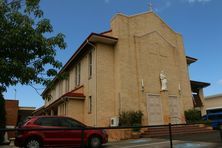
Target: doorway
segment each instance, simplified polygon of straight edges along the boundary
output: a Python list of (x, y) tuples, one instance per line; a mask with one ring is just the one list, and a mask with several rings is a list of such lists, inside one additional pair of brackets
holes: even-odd
[(162, 108), (162, 104), (161, 100), (160, 95), (148, 94), (147, 97), (147, 104), (148, 120), (148, 124), (151, 125), (159, 125), (163, 124), (163, 117)]

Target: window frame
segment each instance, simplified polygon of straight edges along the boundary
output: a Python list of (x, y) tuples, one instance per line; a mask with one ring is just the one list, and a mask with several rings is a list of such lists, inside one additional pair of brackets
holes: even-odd
[[(59, 122), (58, 118), (54, 117), (43, 117), (39, 118), (33, 123), (40, 126), (53, 127), (59, 127), (59, 126), (58, 122), (59, 124), (58, 120)], [(52, 120), (50, 119), (57, 120), (57, 122), (51, 122), (52, 123), (57, 123), (57, 125), (52, 125), (54, 124), (50, 125), (46, 125), (42, 124), (46, 121), (44, 120)], [(41, 120), (42, 120), (42, 121), (41, 122)], [(44, 122), (43, 123), (43, 121), (44, 121)], [(49, 122), (49, 123), (50, 123), (50, 122)]]
[(89, 79), (91, 79), (93, 74), (93, 59), (92, 50), (91, 50), (88, 55), (88, 68), (89, 72), (88, 70)]
[(81, 63), (80, 62), (76, 64), (75, 69), (75, 86), (80, 86), (81, 76)]
[(88, 114), (91, 114), (92, 112), (92, 96), (89, 96), (88, 99)]

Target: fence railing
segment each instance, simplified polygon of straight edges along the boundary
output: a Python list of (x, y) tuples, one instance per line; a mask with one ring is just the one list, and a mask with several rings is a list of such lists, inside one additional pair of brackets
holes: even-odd
[[(16, 132), (33, 131), (47, 131), (54, 130), (52, 131), (59, 130), (81, 130), (81, 147), (85, 147), (85, 131), (90, 130), (104, 130), (127, 129), (131, 129), (135, 128), (135, 126), (120, 126), (116, 127), (93, 127), (75, 128), (16, 128), (6, 128), (0, 129), (0, 133), (3, 132)], [(137, 129), (138, 128), (142, 129), (147, 128), (162, 127), (164, 127), (168, 128), (168, 136), (169, 144), (170, 148), (173, 148), (173, 129), (171, 129), (175, 126), (187, 126), (191, 125), (206, 124), (201, 122), (195, 122), (197, 123), (181, 124), (171, 124), (171, 123), (164, 125), (154, 125), (140, 126), (136, 126)], [(220, 139), (222, 142), (222, 126), (220, 129)]]

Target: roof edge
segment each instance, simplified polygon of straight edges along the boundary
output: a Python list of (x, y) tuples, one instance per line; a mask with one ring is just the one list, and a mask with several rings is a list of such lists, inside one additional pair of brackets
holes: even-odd
[(152, 14), (158, 18), (159, 18), (161, 22), (162, 22), (173, 32), (177, 34), (181, 35), (181, 33), (177, 32), (166, 23), (158, 14), (153, 11), (145, 11), (147, 12), (143, 12), (131, 15), (127, 15), (123, 13), (116, 13), (111, 19), (111, 23), (118, 15), (121, 16), (122, 16), (126, 18), (131, 18), (136, 17), (140, 15), (148, 14)]
[(222, 93), (218, 94), (211, 95), (204, 97), (204, 99), (211, 99), (215, 97), (222, 97)]
[(191, 64), (197, 61), (198, 59), (188, 56), (186, 56), (186, 58), (187, 64)]
[(201, 88), (203, 88), (207, 87), (211, 85), (210, 83), (197, 81), (190, 80), (192, 86), (192, 83), (198, 84)]

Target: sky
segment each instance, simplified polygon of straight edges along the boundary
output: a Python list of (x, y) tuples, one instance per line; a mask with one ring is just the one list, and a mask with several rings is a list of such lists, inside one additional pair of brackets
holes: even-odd
[[(190, 79), (198, 81), (211, 83), (211, 85), (204, 89), (204, 95), (207, 96), (222, 93), (222, 32), (222, 0), (151, 0), (153, 11), (163, 19), (173, 30), (182, 34), (183, 38), (186, 55), (199, 59), (198, 61), (192, 64), (189, 68)], [(52, 35), (60, 32), (64, 34), (67, 47), (65, 50), (58, 50), (56, 58), (65, 64), (72, 55), (85, 39), (92, 31), (98, 33), (106, 31), (110, 29), (110, 21), (116, 13), (122, 13), (127, 15), (131, 15), (148, 11), (150, 0), (41, 0), (40, 4), (41, 8), (44, 12), (44, 17), (50, 19), (54, 29), (54, 33)], [(5, 99), (15, 99), (19, 100), (19, 105), (24, 106), (41, 107), (45, 103), (40, 95), (44, 88), (44, 87), (36, 84), (37, 91), (29, 86), (16, 85), (9, 87), (4, 95)]]

